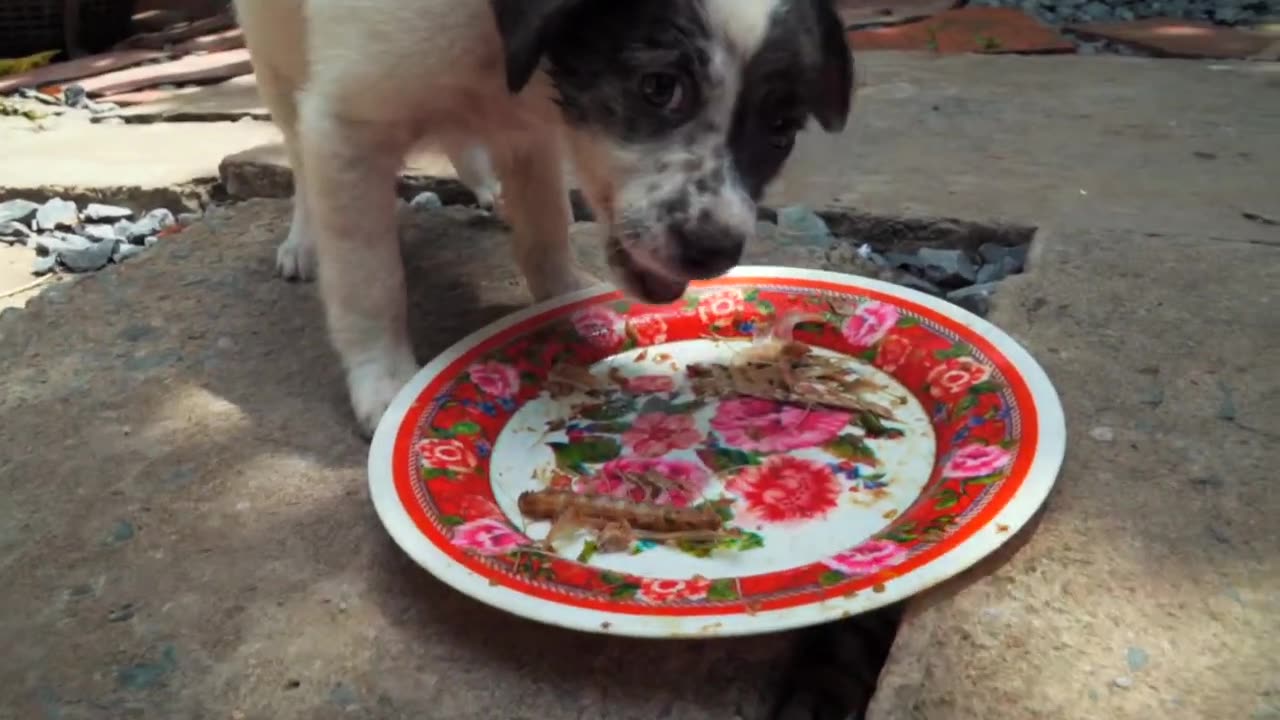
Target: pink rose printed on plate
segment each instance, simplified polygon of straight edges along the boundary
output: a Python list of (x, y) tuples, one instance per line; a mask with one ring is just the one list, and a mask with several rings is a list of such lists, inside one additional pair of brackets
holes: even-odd
[(625, 322), (620, 314), (608, 307), (603, 305), (589, 307), (573, 314), (571, 321), (578, 335), (591, 345), (606, 351), (612, 351), (621, 346), (625, 338)]
[(822, 564), (835, 571), (854, 577), (873, 575), (883, 570), (899, 564), (907, 558), (907, 551), (899, 544), (888, 540), (872, 539), (854, 548), (822, 560)]
[(767, 400), (743, 397), (725, 400), (719, 403), (710, 425), (724, 440), (727, 445), (745, 450), (769, 453), (782, 452), (820, 446), (833, 440), (851, 421), (851, 413), (841, 411), (814, 409)]
[(626, 391), (635, 395), (670, 393), (676, 389), (675, 379), (669, 375), (643, 375), (635, 377), (628, 378), (625, 387)]
[(845, 321), (841, 330), (844, 339), (852, 346), (861, 348), (872, 346), (884, 338), (897, 324), (901, 316), (897, 308), (887, 303), (872, 301), (863, 304), (857, 308), (853, 315)]
[(478, 363), (469, 368), (468, 373), (472, 381), (485, 393), (490, 396), (501, 399), (509, 399), (515, 397), (520, 391), (520, 376), (516, 368), (507, 364), (491, 361)]
[(694, 417), (687, 415), (677, 415), (658, 412), (641, 414), (621, 436), (625, 447), (641, 457), (659, 457), (675, 451), (692, 448), (703, 439), (703, 433), (698, 428)]
[(943, 469), (943, 476), (951, 478), (972, 478), (989, 476), (1002, 470), (1012, 460), (1012, 453), (998, 446), (978, 444), (970, 444), (961, 447), (952, 454)]
[[(576, 486), (581, 491), (629, 499), (635, 502), (648, 502), (676, 507), (686, 507), (698, 500), (705, 490), (710, 479), (710, 473), (699, 464), (685, 460), (620, 457), (603, 464), (597, 474), (581, 479)], [(665, 485), (656, 485), (646, 479), (651, 473), (664, 479)]]
[(488, 518), (482, 518), (458, 526), (453, 529), (452, 538), (454, 544), (484, 555), (503, 555), (517, 549), (531, 544), (529, 539), (500, 520)]

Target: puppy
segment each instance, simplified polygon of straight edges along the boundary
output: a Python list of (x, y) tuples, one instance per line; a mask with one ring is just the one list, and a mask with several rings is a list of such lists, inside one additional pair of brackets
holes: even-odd
[(562, 162), (571, 160), (584, 195), (602, 224), (614, 281), (641, 302), (666, 303), (681, 298), (690, 280), (717, 277), (736, 265), (755, 228), (756, 202), (790, 155), (797, 133), (812, 119), (828, 133), (843, 129), (850, 111), (854, 69), (841, 23), (828, 0), (234, 0), (264, 100), (283, 133), (296, 184), (292, 225), (278, 252), (278, 271), (288, 279), (318, 278), (330, 336), (346, 370), (349, 394), (359, 426), (370, 435), (393, 397), (418, 368), (408, 335), (404, 272), (394, 224), (395, 178), (409, 149), (426, 139), (448, 149), (456, 167), (474, 168), (489, 160), (501, 185), (503, 214), (513, 227), (514, 255), (535, 299), (545, 299), (596, 283), (574, 267), (567, 237), (571, 218)]

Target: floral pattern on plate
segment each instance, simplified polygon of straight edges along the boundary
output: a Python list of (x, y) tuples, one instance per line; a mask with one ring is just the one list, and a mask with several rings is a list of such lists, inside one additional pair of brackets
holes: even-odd
[[(656, 605), (673, 614), (750, 613), (874, 589), (955, 544), (978, 515), (1014, 492), (1028, 400), (1008, 384), (1008, 362), (977, 347), (983, 342), (957, 324), (875, 293), (841, 292), (801, 281), (763, 285), (725, 281), (670, 307), (645, 307), (612, 298), (584, 302), (499, 335), (457, 361), (417, 415), (406, 461), (414, 472), (406, 481), (423, 519), (461, 551), (460, 561), (497, 584), (558, 601), (617, 612), (652, 612)], [(601, 555), (550, 553), (531, 536), (519, 515), (504, 511), (491, 474), (494, 451), (523, 409), (545, 400), (547, 372), (563, 360), (587, 366), (626, 356), (644, 360), (643, 372), (617, 373), (615, 390), (546, 427), (530, 427), (555, 466), (544, 482), (549, 486), (686, 507), (716, 500), (728, 501), (727, 518), (745, 532), (729, 546), (685, 548), (693, 563), (728, 551), (745, 557), (765, 550), (776, 527), (796, 527), (848, 509), (846, 498), (865, 499), (894, 489), (895, 478), (878, 471), (877, 451), (903, 439), (910, 429), (840, 410), (800, 407), (746, 397), (704, 398), (692, 395), (684, 381), (684, 368), (663, 349), (689, 342), (749, 339), (758, 328), (794, 311), (823, 318), (794, 327), (794, 338), (890, 375), (920, 406), (933, 442), (934, 459), (918, 493), (899, 510), (885, 512), (875, 533), (815, 558), (767, 572), (715, 575), (693, 572), (678, 578), (639, 574), (601, 566)], [(634, 480), (652, 470), (668, 481), (651, 488)], [(654, 549), (641, 541), (628, 555), (644, 555)]]

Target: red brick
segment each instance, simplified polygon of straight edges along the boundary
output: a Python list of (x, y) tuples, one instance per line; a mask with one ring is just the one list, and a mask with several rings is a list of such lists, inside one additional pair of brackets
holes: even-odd
[(896, 26), (852, 31), (849, 36), (854, 50), (908, 50), (929, 51), (947, 54), (975, 52), (980, 53), (1066, 53), (1075, 51), (1075, 45), (1057, 32), (1020, 10), (1009, 8), (965, 7), (944, 12), (924, 20)]

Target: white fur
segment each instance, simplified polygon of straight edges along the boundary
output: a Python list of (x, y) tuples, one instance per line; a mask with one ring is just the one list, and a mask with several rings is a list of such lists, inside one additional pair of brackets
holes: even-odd
[[(277, 254), (278, 271), (287, 278), (318, 279), (331, 340), (344, 364), (352, 404), (362, 430), (371, 434), (392, 397), (418, 368), (409, 343), (404, 274), (396, 235), (394, 181), (408, 151), (425, 139), (447, 150), (461, 177), (485, 204), (496, 203), (512, 226), (514, 254), (533, 296), (542, 300), (595, 282), (574, 267), (568, 241), (570, 210), (563, 172), (565, 154), (572, 154), (583, 190), (604, 222), (618, 222), (619, 201), (656, 178), (655, 157), (679, 161), (681, 153), (707, 157), (725, 138), (710, 136), (693, 144), (663, 143), (657, 148), (622, 148), (588, 131), (566, 129), (547, 76), (540, 71), (518, 96), (508, 92), (502, 44), (489, 0), (234, 0), (264, 100), (283, 133), (296, 185), (293, 222)], [(781, 0), (705, 0), (709, 20), (720, 36), (713, 41), (717, 96), (704, 112), (727, 128), (745, 61), (761, 44)], [(700, 201), (723, 221), (748, 233), (754, 228), (754, 210), (737, 181), (730, 179), (719, 192)], [(651, 237), (638, 241), (640, 261), (659, 266), (670, 262), (671, 238)], [(688, 172), (656, 179), (675, 185), (689, 180)]]
[(704, 0), (707, 14), (711, 22), (711, 27), (719, 28), (739, 59), (748, 58), (761, 46), (768, 32), (771, 18), (786, 0)]
[(446, 147), (466, 182), (481, 192), (497, 192), (485, 160), (490, 158), (506, 192), (504, 211), (513, 223), (515, 254), (535, 297), (544, 298), (576, 289), (591, 281), (573, 267), (566, 236), (570, 213), (562, 174), (560, 113), (550, 100), (549, 83), (540, 74), (523, 93), (513, 97), (507, 90), (501, 43), (488, 0), (236, 0), (236, 9), (250, 49), (263, 98), (284, 135), (296, 183), (294, 222), (277, 255), (280, 274), (299, 279), (318, 277), (332, 341), (346, 368), (351, 401), (362, 430), (371, 433), (393, 396), (417, 369), (407, 330), (405, 281), (396, 234), (394, 180), (408, 150), (425, 136)]

